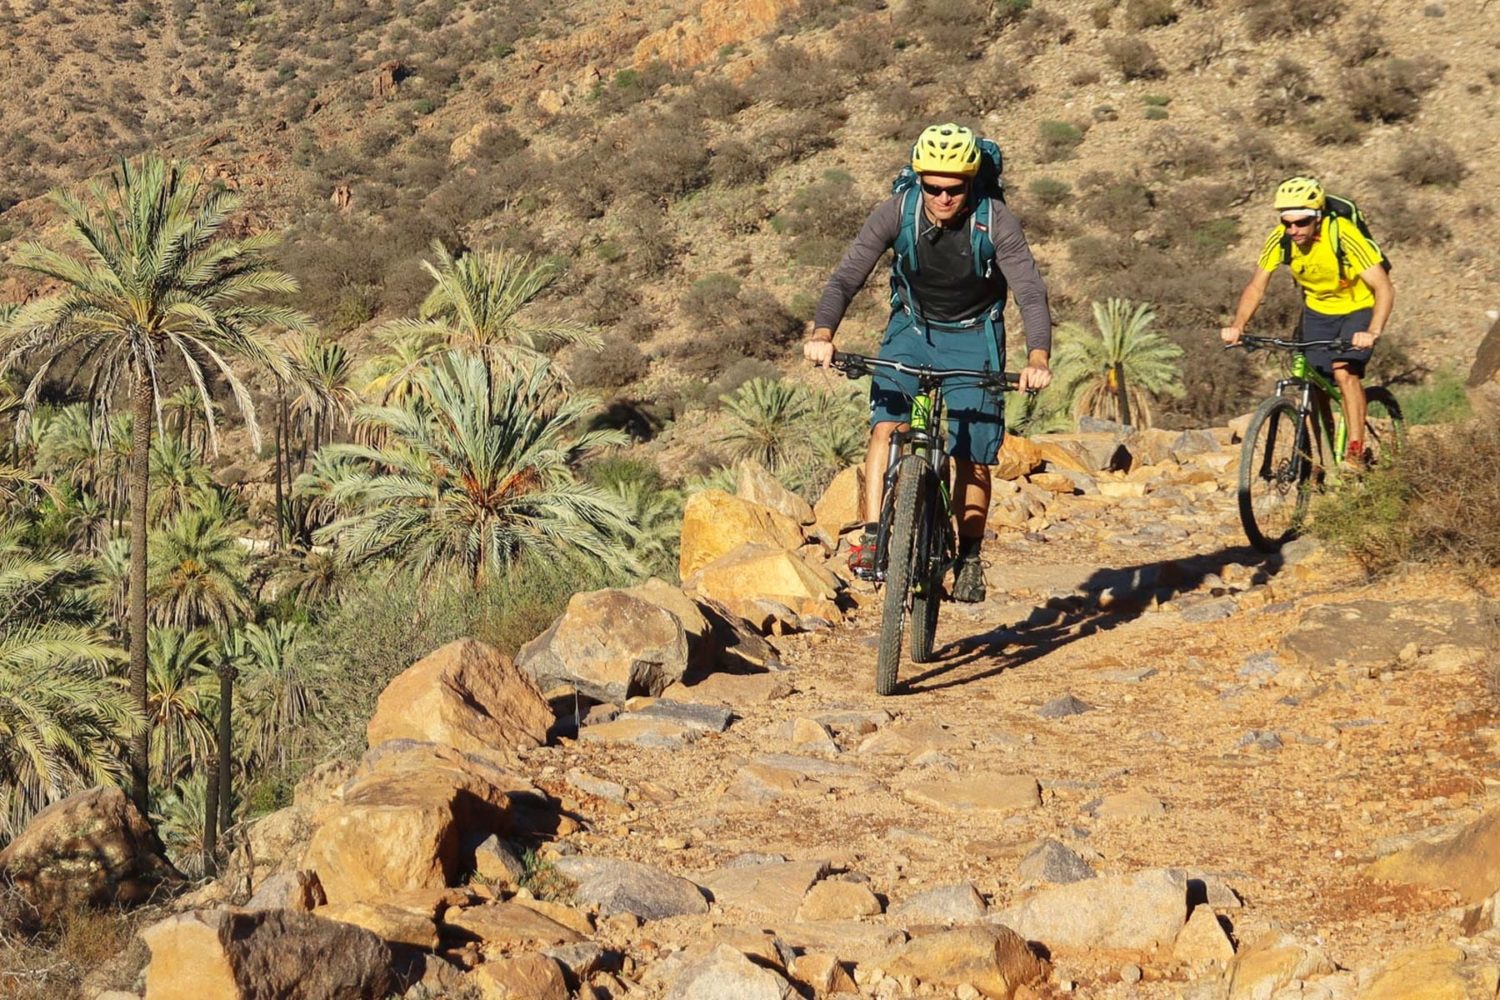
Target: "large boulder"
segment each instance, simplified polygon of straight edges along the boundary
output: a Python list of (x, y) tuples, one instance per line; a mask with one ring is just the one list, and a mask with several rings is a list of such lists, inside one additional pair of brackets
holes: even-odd
[(581, 693), (596, 701), (621, 704), (634, 695), (656, 696), (685, 673), (689, 656), (687, 636), (680, 618), (659, 604), (621, 590), (610, 589), (574, 594), (563, 613), (544, 633), (522, 646), (515, 662), (544, 688), (563, 684), (574, 684)]
[(383, 1000), (395, 990), (389, 948), (375, 934), (356, 926), (293, 911), (250, 911), (213, 910), (185, 912), (168, 918), (140, 932), (152, 954), (146, 972), (146, 995), (153, 1000), (257, 1000), (274, 997), (278, 1000)]
[(763, 466), (754, 460), (746, 459), (737, 466), (736, 494), (740, 498), (770, 509), (789, 518), (799, 525), (811, 525), (814, 521), (813, 508), (804, 499), (787, 489)]
[(0, 854), (0, 873), (26, 898), (34, 917), (45, 923), (61, 911), (82, 906), (129, 906), (145, 901), (161, 883), (181, 877), (166, 859), (157, 836), (122, 790), (111, 786), (83, 791), (43, 809)]
[(526, 781), (486, 757), (437, 745), (394, 741), (371, 750), (354, 780), (314, 818), (315, 830), (299, 867), (315, 871), (331, 904), (380, 900), (407, 890), (440, 888), (452, 885), (475, 867), (475, 849), (492, 835), (507, 836), (519, 827), (518, 802), (534, 802), (544, 797)]
[(719, 603), (764, 633), (777, 624), (798, 628), (803, 617), (811, 617), (834, 623), (843, 617), (836, 603), (837, 581), (828, 571), (815, 568), (794, 552), (748, 543), (705, 565), (683, 583), (688, 592)]
[(1451, 837), (1421, 842), (1377, 860), (1366, 870), (1369, 877), (1400, 884), (1455, 890), (1466, 904), (1480, 902), (1500, 889), (1500, 807), (1488, 811)]
[(495, 648), (467, 637), (449, 643), (423, 658), (392, 680), (378, 698), (376, 709), (366, 728), (371, 747), (391, 739), (408, 739), (445, 744), (463, 750), (534, 747), (544, 744), (555, 716), (534, 681)]
[(1013, 480), (1019, 479), (1041, 469), (1045, 461), (1042, 453), (1032, 441), (1020, 435), (1006, 434), (992, 471), (993, 476), (1000, 479)]
[(834, 476), (813, 508), (816, 528), (822, 535), (831, 540), (836, 540), (842, 532), (863, 523), (864, 483), (864, 471), (862, 466), (850, 466)]
[(558, 873), (576, 884), (575, 897), (579, 902), (593, 906), (604, 916), (627, 912), (643, 920), (654, 920), (683, 915), (700, 915), (708, 912), (708, 904), (701, 889), (693, 882), (648, 865), (619, 859), (574, 856), (559, 858), (554, 864)]
[(1158, 947), (1170, 947), (1183, 929), (1188, 913), (1186, 874), (1180, 870), (1156, 869), (1133, 873), (1108, 875), (1044, 889), (1018, 904), (991, 916), (990, 920), (1011, 928), (1028, 940), (1040, 942), (1053, 952), (1103, 950), (1146, 952)]
[(684, 507), (680, 546), (680, 576), (685, 580), (707, 564), (744, 544), (754, 543), (776, 549), (795, 550), (803, 543), (803, 536), (797, 521), (765, 506), (716, 490), (707, 490), (690, 496)]

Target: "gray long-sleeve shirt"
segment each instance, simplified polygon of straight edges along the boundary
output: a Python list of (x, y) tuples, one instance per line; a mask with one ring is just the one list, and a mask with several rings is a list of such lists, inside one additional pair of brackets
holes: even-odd
[[(1015, 214), (1002, 202), (995, 200), (990, 210), (990, 237), (995, 249), (994, 260), (1003, 282), (988, 281), (969, 271), (973, 283), (987, 285), (993, 303), (1005, 295), (1007, 285), (1022, 316), (1028, 350), (1051, 350), (1052, 324), (1045, 285)], [(901, 223), (901, 198), (893, 196), (872, 212), (834, 270), (815, 310), (814, 327), (836, 331), (853, 297), (862, 288), (881, 257), (895, 245)], [(931, 268), (912, 275), (912, 290), (920, 305), (923, 300), (923, 281), (928, 277), (938, 277)], [(960, 237), (967, 247), (967, 230), (952, 234)]]

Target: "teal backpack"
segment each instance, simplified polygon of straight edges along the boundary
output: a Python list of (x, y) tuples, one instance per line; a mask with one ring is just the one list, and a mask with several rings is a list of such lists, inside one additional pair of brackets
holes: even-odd
[[(921, 199), (920, 178), (908, 165), (895, 177), (891, 187), (892, 195), (901, 198), (901, 225), (893, 248), (895, 255), (892, 270), (892, 306), (918, 315), (916, 304), (909, 292), (909, 276), (918, 272), (916, 246)], [(977, 139), (982, 163), (975, 181), (976, 202), (969, 216), (968, 226), (976, 275), (988, 277), (993, 267), (994, 247), (989, 234), (992, 203), (996, 201), (1004, 202), (1003, 157), (998, 144), (989, 139)]]

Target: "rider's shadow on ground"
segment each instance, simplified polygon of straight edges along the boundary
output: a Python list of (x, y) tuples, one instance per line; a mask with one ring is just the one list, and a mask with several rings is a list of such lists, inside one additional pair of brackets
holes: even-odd
[[(1210, 575), (1220, 575), (1231, 563), (1252, 567), (1254, 582), (1264, 582), (1281, 570), (1282, 558), (1244, 546), (1222, 549), (1216, 552), (1125, 567), (1101, 568), (1090, 575), (1071, 596), (1050, 598), (1023, 621), (950, 642), (937, 651), (927, 669), (902, 684), (904, 692), (914, 693), (973, 683), (1024, 665), (1081, 638), (1114, 628), (1137, 618), (1150, 607), (1199, 590)], [(962, 669), (980, 663), (977, 673)]]

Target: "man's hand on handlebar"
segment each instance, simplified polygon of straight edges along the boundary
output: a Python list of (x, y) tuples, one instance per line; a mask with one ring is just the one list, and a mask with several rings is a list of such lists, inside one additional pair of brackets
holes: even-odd
[(1046, 388), (1052, 380), (1052, 374), (1049, 364), (1049, 353), (1041, 350), (1029, 351), (1027, 364), (1019, 372), (1018, 390), (1032, 392)]
[(1242, 328), (1231, 326), (1221, 328), (1220, 335), (1223, 342), (1226, 346), (1234, 346), (1238, 344), (1243, 333)]
[(1374, 334), (1367, 330), (1362, 330), (1353, 334), (1351, 340), (1351, 346), (1355, 349), (1363, 350), (1373, 348), (1378, 335)]
[(830, 367), (835, 352), (831, 330), (820, 328), (813, 331), (812, 336), (804, 344), (804, 358), (817, 366)]

